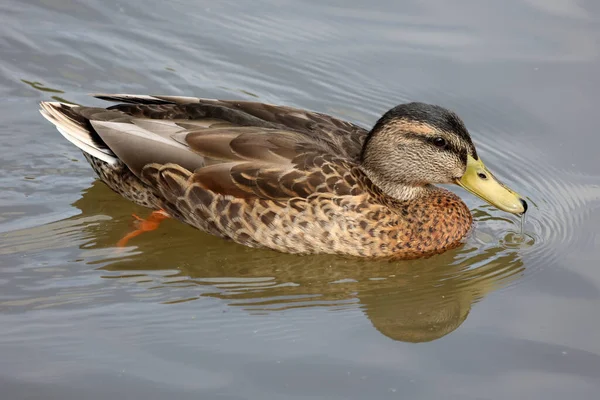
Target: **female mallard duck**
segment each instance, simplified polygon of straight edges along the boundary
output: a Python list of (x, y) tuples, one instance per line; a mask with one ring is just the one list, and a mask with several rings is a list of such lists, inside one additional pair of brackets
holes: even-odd
[(241, 101), (225, 101), (183, 97), (120, 95), (96, 95), (102, 99), (121, 103), (107, 108), (82, 107), (53, 102), (41, 102), (41, 112), (67, 139), (80, 148), (100, 178), (113, 190), (133, 202), (176, 218), (201, 230), (252, 247), (265, 247), (289, 253), (328, 253), (367, 257), (417, 258), (442, 252), (458, 245), (471, 228), (472, 217), (468, 208), (457, 195), (432, 184), (456, 183), (500, 209), (515, 214), (525, 213), (528, 205), (521, 197), (497, 181), (480, 160), (467, 130), (457, 115), (439, 106), (417, 103), (402, 104), (386, 112), (370, 131), (327, 115), (288, 107)]

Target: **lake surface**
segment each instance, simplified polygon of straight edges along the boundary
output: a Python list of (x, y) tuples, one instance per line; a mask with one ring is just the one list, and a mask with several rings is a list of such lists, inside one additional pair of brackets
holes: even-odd
[[(600, 3), (587, 0), (508, 0), (503, 2), (410, 0), (404, 1), (279, 0), (225, 1), (3, 0), (0, 4), (0, 389), (5, 399), (309, 399), (596, 399), (600, 390), (600, 173), (598, 116), (600, 100)], [(91, 92), (180, 95), (264, 101), (326, 112), (368, 127), (391, 106), (414, 99), (452, 108), (465, 120), (482, 158), (496, 175), (529, 200), (530, 208), (525, 225), (528, 241), (517, 245), (511, 238), (520, 230), (520, 219), (496, 210), (458, 188), (452, 188), (464, 198), (476, 217), (476, 228), (463, 247), (429, 259), (406, 262), (378, 262), (329, 256), (302, 257), (250, 249), (216, 239), (175, 221), (166, 221), (158, 230), (135, 238), (128, 248), (114, 246), (133, 226), (132, 212), (144, 216), (149, 213), (114, 194), (96, 178), (80, 152), (39, 115), (37, 102), (54, 98), (82, 104), (108, 104), (88, 97)]]

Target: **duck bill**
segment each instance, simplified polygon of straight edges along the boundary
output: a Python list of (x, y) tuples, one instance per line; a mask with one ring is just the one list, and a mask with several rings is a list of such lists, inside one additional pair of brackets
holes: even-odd
[(527, 208), (526, 202), (516, 193), (497, 180), (489, 170), (485, 166), (481, 160), (477, 160), (469, 155), (468, 157), (466, 170), (464, 174), (461, 178), (456, 180), (457, 184), (485, 201), (501, 210), (515, 214), (523, 214)]

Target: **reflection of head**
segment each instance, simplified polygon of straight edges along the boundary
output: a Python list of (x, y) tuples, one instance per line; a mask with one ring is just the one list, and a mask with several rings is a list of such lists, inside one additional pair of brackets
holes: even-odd
[[(518, 252), (495, 247), (486, 249), (468, 257), (451, 266), (446, 264), (445, 269), (435, 265), (428, 269), (421, 267), (416, 278), (407, 281), (397, 282), (393, 288), (381, 288), (358, 293), (366, 314), (376, 329), (391, 339), (408, 342), (425, 342), (438, 339), (456, 330), (466, 319), (473, 304), (488, 293), (518, 277), (524, 266)], [(468, 268), (474, 264), (478, 264), (478, 268)], [(444, 256), (436, 258), (443, 262)]]
[(443, 299), (431, 293), (429, 298), (411, 298), (404, 293), (389, 293), (384, 296), (379, 293), (373, 296), (361, 296), (361, 300), (365, 307), (366, 314), (376, 329), (383, 334), (394, 340), (409, 342), (426, 342), (438, 339), (457, 329), (466, 319), (470, 310), (472, 299), (467, 290), (462, 298), (460, 292)]

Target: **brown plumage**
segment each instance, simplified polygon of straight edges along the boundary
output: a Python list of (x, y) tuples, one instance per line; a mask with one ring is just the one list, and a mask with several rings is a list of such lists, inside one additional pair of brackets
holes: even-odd
[(289, 253), (329, 253), (368, 257), (416, 258), (441, 252), (459, 245), (471, 227), (472, 217), (466, 205), (452, 192), (430, 185), (434, 183), (451, 183), (465, 173), (467, 156), (478, 158), (471, 140), (459, 117), (443, 108), (419, 103), (398, 106), (384, 115), (370, 132), (356, 125), (322, 114), (287, 107), (240, 101), (225, 101), (181, 97), (118, 95), (97, 95), (102, 99), (121, 102), (107, 109), (75, 106), (52, 102), (41, 102), (41, 112), (69, 140), (82, 149), (96, 173), (111, 189), (137, 204), (154, 209), (163, 209), (170, 215), (201, 230), (252, 247), (265, 247)]

